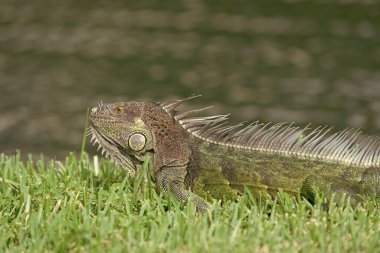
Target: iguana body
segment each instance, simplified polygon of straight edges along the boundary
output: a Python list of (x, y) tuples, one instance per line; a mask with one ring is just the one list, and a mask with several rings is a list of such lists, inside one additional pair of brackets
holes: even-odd
[(170, 192), (183, 202), (191, 197), (200, 212), (206, 210), (209, 205), (205, 199), (214, 198), (234, 198), (246, 188), (252, 191), (254, 195), (263, 197), (273, 195), (280, 189), (291, 194), (299, 194), (311, 200), (317, 188), (327, 195), (334, 193), (338, 195), (346, 194), (356, 201), (367, 195), (380, 196), (380, 140), (376, 137), (362, 137), (358, 131), (348, 130), (330, 135), (327, 133), (332, 129), (318, 128), (310, 132), (307, 128), (302, 129), (285, 124), (263, 125), (256, 122), (250, 125), (225, 126), (227, 115), (221, 115), (206, 117), (193, 117), (203, 109), (180, 113), (175, 110), (179, 105), (193, 97), (185, 99), (172, 101), (160, 104), (145, 102), (127, 102), (106, 105), (102, 104), (92, 109), (90, 117), (91, 126), (90, 132), (109, 157), (122, 166), (133, 176), (140, 169), (145, 157), (150, 157), (153, 161), (152, 175), (161, 190)]

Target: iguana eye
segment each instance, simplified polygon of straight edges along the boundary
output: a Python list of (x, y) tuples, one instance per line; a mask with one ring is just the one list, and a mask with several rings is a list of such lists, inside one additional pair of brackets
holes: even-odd
[(123, 107), (121, 106), (119, 106), (114, 109), (117, 114), (121, 114), (123, 111)]
[(139, 133), (135, 133), (130, 136), (128, 142), (130, 148), (135, 151), (141, 151), (145, 146), (146, 142), (146, 138), (143, 134)]

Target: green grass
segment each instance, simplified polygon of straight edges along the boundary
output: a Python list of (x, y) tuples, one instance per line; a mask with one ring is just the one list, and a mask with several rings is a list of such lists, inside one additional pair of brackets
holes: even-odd
[(243, 195), (239, 201), (221, 204), (214, 201), (212, 211), (198, 216), (192, 203), (181, 204), (154, 191), (151, 184), (141, 176), (136, 179), (127, 178), (122, 170), (105, 160), (100, 163), (99, 174), (96, 175), (92, 161), (85, 154), (80, 161), (71, 153), (64, 163), (57, 161), (30, 157), (28, 161), (22, 162), (19, 155), (13, 156), (0, 155), (0, 252), (189, 252), (374, 252), (380, 248), (380, 220), (379, 201), (369, 201), (358, 207), (343, 206), (341, 201), (331, 202), (327, 212), (323, 207), (321, 198), (317, 198), (317, 203), (313, 206), (302, 200), (297, 201), (280, 193), (276, 200), (259, 204), (248, 194)]

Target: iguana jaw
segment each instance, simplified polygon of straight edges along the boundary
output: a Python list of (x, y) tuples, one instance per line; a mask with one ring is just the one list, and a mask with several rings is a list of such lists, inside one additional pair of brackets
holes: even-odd
[(110, 158), (125, 169), (129, 175), (134, 176), (137, 170), (136, 166), (136, 162), (141, 163), (140, 161), (135, 161), (128, 153), (123, 151), (123, 147), (101, 133), (96, 127), (93, 122), (89, 121), (91, 122), (91, 126), (88, 130), (88, 135), (92, 135), (91, 142), (98, 145), (98, 150), (102, 148), (102, 153), (108, 158)]

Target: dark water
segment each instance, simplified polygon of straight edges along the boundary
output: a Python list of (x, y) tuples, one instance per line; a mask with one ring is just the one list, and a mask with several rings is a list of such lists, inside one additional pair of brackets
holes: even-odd
[(19, 148), (23, 153), (45, 154), (52, 157), (62, 158), (71, 150), (80, 150), (86, 108), (101, 101), (110, 102), (138, 99), (161, 101), (175, 97), (182, 97), (196, 93), (204, 96), (193, 103), (197, 105), (215, 105), (214, 113), (232, 113), (232, 121), (253, 120), (298, 122), (302, 125), (312, 121), (314, 126), (322, 124), (336, 125), (338, 130), (347, 126), (360, 127), (369, 133), (380, 134), (380, 2), (367, 0), (311, 1), (232, 1), (228, 0), (148, 1), (8, 1), (0, 0), (0, 152), (13, 153)]

